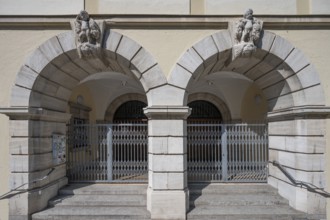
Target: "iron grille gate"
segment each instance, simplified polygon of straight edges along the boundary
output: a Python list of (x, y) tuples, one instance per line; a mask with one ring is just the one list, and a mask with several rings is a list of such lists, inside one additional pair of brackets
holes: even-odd
[(188, 138), (188, 181), (199, 181), (232, 182), (266, 182), (268, 174), (268, 140), (267, 125), (263, 124), (187, 124)]
[(147, 124), (82, 124), (80, 125), (70, 125), (68, 131), (68, 161), (67, 166), (69, 181), (74, 182), (146, 182), (148, 170), (148, 137)]

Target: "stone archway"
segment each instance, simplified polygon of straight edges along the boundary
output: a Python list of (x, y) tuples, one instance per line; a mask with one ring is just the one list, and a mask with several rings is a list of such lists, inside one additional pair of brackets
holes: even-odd
[(107, 109), (104, 117), (105, 121), (113, 121), (113, 119), (115, 112), (118, 108), (120, 106), (126, 102), (129, 101), (135, 100), (140, 101), (145, 103), (147, 102), (146, 97), (140, 94), (126, 94), (121, 96), (116, 99), (111, 103), (110, 104)]
[[(223, 30), (205, 38), (194, 45), (186, 51), (175, 65), (168, 80), (169, 84), (186, 91), (186, 95), (182, 98), (182, 104), (186, 105), (190, 87), (196, 82), (207, 82), (206, 76), (219, 74), (222, 72), (240, 74), (257, 85), (262, 91), (267, 101), (268, 111), (267, 119), (269, 128), (269, 149), (270, 160), (276, 160), (283, 164), (296, 179), (313, 183), (321, 188), (325, 186), (324, 175), (325, 167), (323, 161), (325, 150), (325, 139), (324, 134), (325, 126), (324, 113), (328, 112), (325, 102), (323, 90), (316, 70), (299, 49), (283, 38), (268, 31), (263, 31), (261, 39), (257, 47), (256, 53), (250, 58), (238, 58), (232, 60), (233, 37), (229, 30)], [(270, 164), (268, 183), (278, 189), (280, 194), (289, 200), (291, 205), (295, 208), (310, 213), (325, 213), (325, 199), (300, 188), (295, 188), (285, 176)], [(312, 204), (321, 204), (316, 207)]]
[(53, 158), (52, 142), (54, 141), (54, 134), (62, 136), (66, 134), (66, 124), (70, 117), (66, 112), (68, 100), (73, 89), (80, 82), (89, 76), (101, 72), (112, 72), (121, 73), (136, 79), (140, 83), (146, 95), (156, 87), (166, 84), (166, 79), (155, 59), (140, 45), (129, 38), (111, 30), (105, 30), (102, 48), (102, 57), (86, 59), (81, 59), (78, 55), (73, 32), (66, 32), (53, 37), (38, 47), (27, 59), (18, 73), (12, 90), (10, 106), (7, 113), (10, 117), (12, 151), (11, 160), (12, 167), (11, 172), (11, 188), (42, 177), (51, 171), (47, 180), (34, 184), (30, 184), (26, 186), (29, 191), (10, 198), (10, 218), (27, 219), (29, 215), (46, 207), (48, 200), (56, 195), (59, 188), (67, 183), (65, 163)]
[(199, 100), (202, 100), (207, 101), (211, 103), (216, 106), (219, 110), (221, 114), (223, 122), (229, 122), (231, 121), (231, 117), (230, 112), (225, 102), (214, 95), (207, 93), (197, 93), (189, 95), (188, 99), (188, 103)]

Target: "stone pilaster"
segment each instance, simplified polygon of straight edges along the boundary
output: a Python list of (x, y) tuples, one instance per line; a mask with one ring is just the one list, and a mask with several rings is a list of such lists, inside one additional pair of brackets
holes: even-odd
[(189, 107), (178, 106), (180, 107), (156, 106), (158, 107), (147, 107), (144, 111), (148, 118), (149, 140), (149, 184), (147, 198), (148, 209), (151, 213), (152, 219), (186, 219), (186, 212), (189, 207), (189, 195), (187, 183), (187, 151), (186, 145), (187, 139), (186, 119), (190, 113)]
[[(66, 124), (70, 118), (70, 114), (57, 112), (40, 108), (29, 108), (23, 107), (21, 108), (12, 108), (0, 109), (0, 112), (8, 115), (10, 119), (9, 123), (10, 141), (9, 146), (10, 158), (10, 189), (14, 190), (9, 197), (9, 220), (26, 220), (30, 219), (30, 215), (45, 208), (49, 199), (57, 195), (58, 189), (67, 184), (66, 169), (65, 163), (60, 163), (54, 162), (52, 152), (52, 134), (66, 135)], [(41, 181), (35, 181), (46, 176), (48, 173), (49, 175)]]
[[(326, 140), (327, 132), (325, 119), (329, 117), (329, 107), (319, 106), (305, 106), (301, 107), (296, 107), (268, 113), (269, 127), (269, 161), (277, 160), (296, 180), (310, 183), (321, 188), (325, 188), (327, 184), (325, 175), (326, 147)], [(310, 192), (303, 188), (293, 186), (289, 179), (277, 168), (270, 164), (269, 167), (269, 174), (268, 183), (278, 189), (279, 193), (290, 201), (290, 205), (299, 210), (312, 214), (321, 214), (325, 213), (325, 209), (326, 201), (324, 197)]]

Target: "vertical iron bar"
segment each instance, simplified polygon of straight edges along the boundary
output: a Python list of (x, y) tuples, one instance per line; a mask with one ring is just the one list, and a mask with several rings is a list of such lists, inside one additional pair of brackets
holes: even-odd
[(222, 159), (222, 179), (223, 181), (227, 181), (227, 170), (228, 166), (227, 161), (227, 128), (224, 124), (223, 127), (221, 135), (221, 141)]
[(113, 130), (111, 125), (108, 125), (107, 130), (107, 179), (108, 181), (112, 181), (113, 178), (112, 177), (113, 170), (112, 169), (112, 152), (113, 154), (112, 149), (113, 144), (112, 137), (112, 130)]

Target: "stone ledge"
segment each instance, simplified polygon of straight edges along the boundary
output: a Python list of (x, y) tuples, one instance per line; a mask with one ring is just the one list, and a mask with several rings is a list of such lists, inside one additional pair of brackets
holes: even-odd
[(52, 121), (59, 122), (63, 122), (65, 123), (69, 121), (71, 117), (71, 114), (59, 112), (54, 111), (42, 108), (24, 107), (15, 107), (1, 108), (0, 106), (0, 114), (4, 114), (8, 116), (11, 120), (28, 120), (30, 119), (35, 120)]
[(319, 119), (330, 118), (330, 107), (328, 106), (298, 106), (300, 107), (295, 107), (277, 110), (278, 111), (269, 112), (267, 116), (268, 121), (280, 121), (294, 119)]
[(191, 112), (191, 108), (184, 106), (152, 106), (150, 107), (144, 108), (144, 113), (148, 118), (149, 119), (187, 119)]
[[(193, 15), (120, 15), (102, 15), (90, 14), (96, 20), (105, 20), (107, 26), (113, 28), (157, 28), (161, 27), (172, 28), (199, 28), (227, 29), (228, 25), (228, 21), (236, 20), (242, 16), (240, 15)], [(264, 21), (264, 28), (268, 29), (309, 28), (316, 27), (325, 29), (330, 27), (330, 19), (329, 15), (258, 15), (259, 19)], [(0, 26), (5, 28), (6, 27), (11, 29), (16, 28), (31, 27), (29, 28), (41, 27), (49, 29), (59, 28), (70, 29), (70, 20), (75, 19), (76, 15), (38, 16), (34, 15), (20, 16), (6, 16), (2, 15), (0, 18)]]

